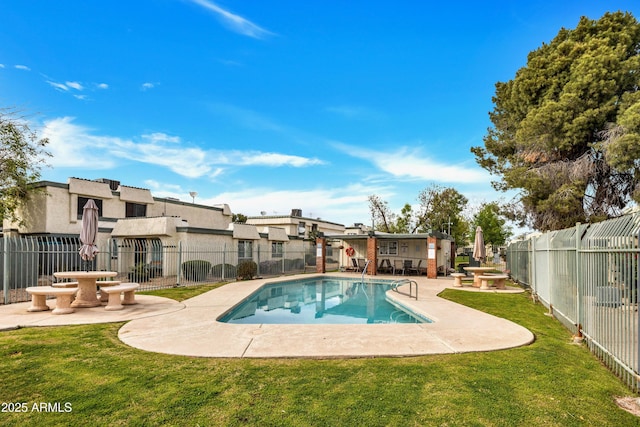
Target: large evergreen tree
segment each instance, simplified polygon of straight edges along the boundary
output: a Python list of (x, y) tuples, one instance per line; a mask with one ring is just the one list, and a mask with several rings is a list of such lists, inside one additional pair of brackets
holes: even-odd
[(517, 208), (512, 210), (513, 217), (540, 230), (560, 229), (580, 222), (601, 220), (617, 215), (633, 199), (640, 200), (640, 25), (630, 13), (606, 13), (598, 21), (582, 17), (575, 30), (561, 29), (555, 38), (529, 54), (526, 66), (518, 70), (513, 80), (497, 83), (490, 118), (493, 124), (484, 139), (484, 147), (471, 148), (479, 164), (501, 179), (493, 185), (500, 190), (518, 189), (520, 195)]

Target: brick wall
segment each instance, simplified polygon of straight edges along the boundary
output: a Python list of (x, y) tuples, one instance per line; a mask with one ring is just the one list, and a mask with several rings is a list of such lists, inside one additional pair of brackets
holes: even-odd
[(378, 266), (377, 257), (378, 252), (377, 243), (377, 238), (373, 237), (369, 237), (367, 240), (367, 258), (370, 262), (367, 271), (367, 275), (377, 275), (377, 264)]

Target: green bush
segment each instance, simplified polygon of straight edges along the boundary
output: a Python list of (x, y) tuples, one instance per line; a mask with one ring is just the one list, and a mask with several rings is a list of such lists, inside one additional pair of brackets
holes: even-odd
[(260, 263), (260, 275), (271, 275), (278, 274), (282, 273), (282, 260), (271, 260), (269, 261), (264, 261)]
[(128, 274), (128, 278), (130, 282), (134, 282), (138, 283), (142, 282), (146, 282), (150, 280), (150, 271), (149, 266), (142, 263), (140, 263), (135, 266), (131, 268), (130, 272)]
[(315, 266), (316, 264), (316, 258), (315, 254), (306, 254), (305, 257), (305, 261), (306, 265), (311, 266)]
[(304, 259), (300, 258), (296, 258), (298, 259), (285, 259), (285, 272), (300, 271), (304, 271), (305, 267), (305, 264)]
[(211, 263), (207, 261), (203, 260), (190, 260), (192, 261), (187, 261), (182, 264), (182, 270), (183, 276), (186, 280), (201, 281), (205, 280), (211, 268)]
[(251, 280), (257, 273), (257, 264), (253, 261), (245, 261), (238, 264), (237, 271), (237, 277), (242, 280)]
[(236, 267), (231, 264), (218, 264), (212, 267), (212, 274), (216, 277), (223, 277), (223, 270), (224, 272), (224, 278), (232, 278), (236, 277)]

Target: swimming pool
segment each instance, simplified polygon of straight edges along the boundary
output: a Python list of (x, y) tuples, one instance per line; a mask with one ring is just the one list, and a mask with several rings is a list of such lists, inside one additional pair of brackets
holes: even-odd
[(221, 322), (243, 324), (373, 324), (396, 323), (429, 323), (430, 320), (411, 312), (409, 309), (390, 302), (385, 293), (390, 289), (392, 281), (386, 280), (377, 280), (373, 281), (349, 278), (312, 277), (312, 278), (278, 282), (264, 285), (217, 319)]

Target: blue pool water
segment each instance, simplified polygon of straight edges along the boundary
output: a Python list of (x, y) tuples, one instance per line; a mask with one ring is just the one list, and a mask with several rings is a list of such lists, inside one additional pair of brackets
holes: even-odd
[(386, 291), (389, 290), (392, 282), (383, 280), (371, 281), (347, 278), (314, 277), (314, 278), (266, 284), (218, 319), (222, 322), (242, 324), (346, 324), (401, 323), (419, 323), (430, 322), (430, 320), (396, 307), (386, 299)]

